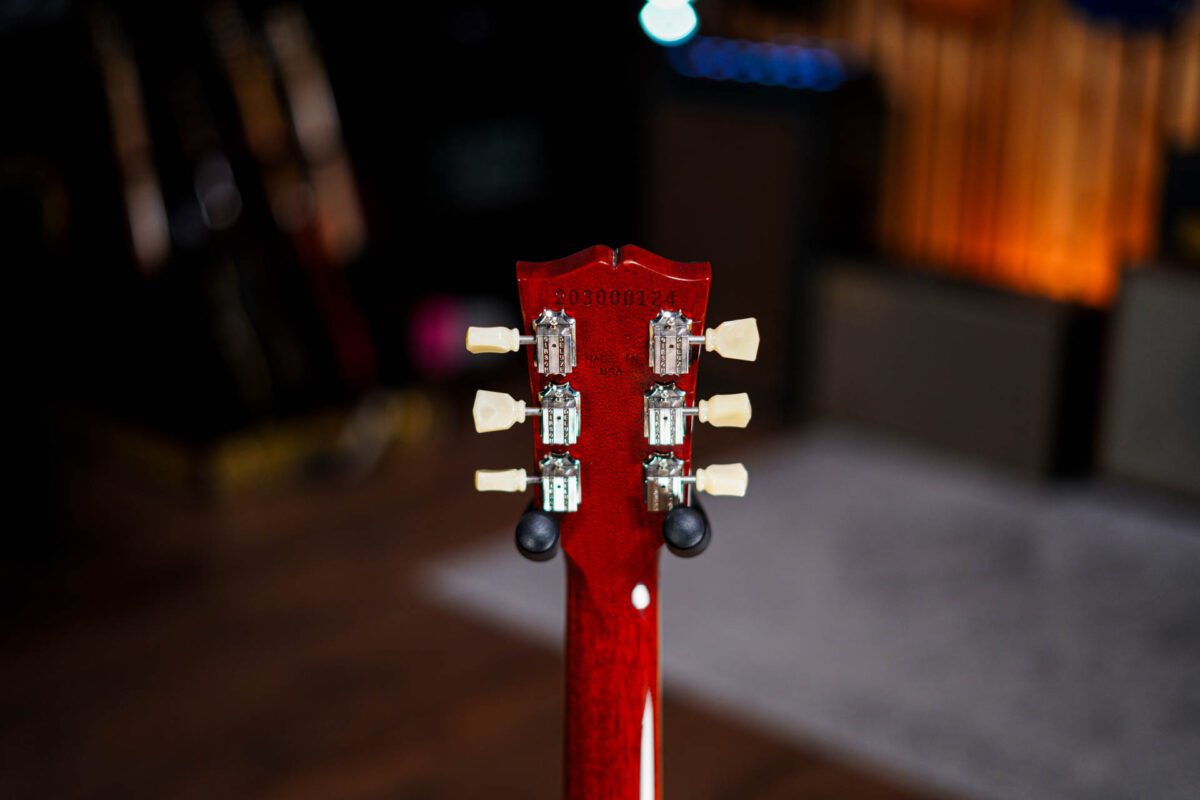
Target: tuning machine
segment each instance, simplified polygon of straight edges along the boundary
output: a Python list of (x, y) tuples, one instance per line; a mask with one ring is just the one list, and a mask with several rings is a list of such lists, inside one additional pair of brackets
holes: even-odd
[(483, 390), (477, 392), (472, 411), (476, 431), (481, 433), (508, 429), (529, 417), (540, 415), (541, 441), (549, 445), (569, 445), (577, 442), (580, 428), (580, 394), (567, 382), (562, 384), (548, 384), (539, 394), (539, 407), (528, 407), (525, 402), (505, 393)]
[(561, 513), (576, 511), (581, 501), (580, 462), (568, 453), (550, 453), (539, 462), (539, 476), (529, 476), (525, 469), (495, 470), (475, 470), (475, 488), (479, 491), (524, 492), (530, 485), (541, 484), (542, 511)]
[(532, 345), (536, 347), (535, 364), (538, 373), (550, 375), (565, 375), (570, 373), (577, 363), (576, 342), (576, 321), (564, 311), (545, 309), (533, 322), (533, 335), (523, 335), (517, 328), (493, 327), (469, 327), (466, 336), (466, 349), (473, 353), (492, 353), (515, 352), (523, 345)]
[(742, 463), (718, 464), (696, 470), (694, 477), (685, 474), (684, 461), (669, 453), (654, 453), (643, 463), (644, 479), (644, 501), (648, 511), (667, 511), (686, 504), (685, 486), (691, 484), (697, 490), (711, 495), (744, 496), (748, 483), (748, 474)]
[(707, 329), (704, 335), (692, 335), (693, 321), (682, 312), (663, 309), (649, 324), (649, 366), (657, 375), (676, 375), (685, 374), (690, 370), (691, 348), (695, 345), (702, 345), (706, 350), (731, 359), (751, 361), (755, 360), (760, 340), (756, 320), (752, 318), (727, 321), (716, 327)]
[(702, 422), (717, 427), (746, 427), (752, 415), (750, 400), (747, 393), (716, 395), (701, 401), (694, 407), (686, 405), (686, 392), (671, 383), (654, 385), (644, 394), (644, 434), (651, 445), (675, 445), (683, 443), (686, 434), (685, 417), (695, 416)]

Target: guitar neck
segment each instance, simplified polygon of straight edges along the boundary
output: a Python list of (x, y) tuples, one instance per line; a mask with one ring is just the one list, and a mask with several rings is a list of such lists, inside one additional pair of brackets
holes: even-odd
[(615, 800), (657, 800), (661, 797), (660, 730), (659, 613), (657, 599), (657, 558), (631, 587), (630, 580), (590, 579), (578, 566), (567, 561), (566, 706), (564, 769), (564, 796), (569, 800), (588, 798), (611, 798)]

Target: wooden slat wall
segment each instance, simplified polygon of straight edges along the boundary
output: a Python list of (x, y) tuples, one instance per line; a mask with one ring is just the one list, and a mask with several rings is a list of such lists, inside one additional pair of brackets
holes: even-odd
[(768, 18), (740, 9), (721, 20), (731, 35), (762, 40), (798, 35), (842, 38), (878, 70), (890, 105), (879, 226), (880, 246), (893, 257), (1035, 294), (1102, 306), (1114, 296), (1120, 267), (1152, 257), (1156, 243), (1159, 184), (1166, 148), (1200, 149), (1200, 9), (1169, 34), (1129, 31), (1083, 18), (1061, 0), (1015, 0), (989, 19), (961, 22), (916, 14), (898, 0), (834, 0), (826, 17), (815, 24)]

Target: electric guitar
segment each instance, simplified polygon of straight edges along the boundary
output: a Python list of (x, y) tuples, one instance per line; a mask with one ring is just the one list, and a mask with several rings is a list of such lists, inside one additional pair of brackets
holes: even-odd
[(755, 319), (735, 320), (704, 331), (710, 264), (673, 262), (631, 245), (615, 250), (598, 245), (558, 261), (517, 263), (517, 280), (524, 328), (469, 328), (465, 344), (471, 353), (505, 353), (527, 348), (531, 399), (527, 402), (499, 392), (479, 391), (472, 412), (479, 432), (504, 430), (532, 418), (535, 469), (477, 470), (474, 483), (480, 491), (535, 492), (516, 529), (517, 548), (525, 556), (538, 561), (552, 559), (561, 544), (567, 567), (565, 793), (567, 799), (657, 800), (661, 797), (658, 551), (663, 542), (678, 556), (694, 556), (706, 549), (712, 533), (694, 494), (744, 496), (748, 474), (740, 463), (692, 470), (691, 437), (695, 419), (717, 426), (745, 427), (752, 414), (746, 393), (696, 400), (697, 362), (705, 350), (730, 358), (754, 361), (759, 341)]

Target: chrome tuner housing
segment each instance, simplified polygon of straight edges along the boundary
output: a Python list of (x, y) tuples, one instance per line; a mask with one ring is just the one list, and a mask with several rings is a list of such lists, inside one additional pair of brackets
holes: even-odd
[(679, 311), (671, 311), (663, 309), (649, 324), (649, 365), (654, 373), (660, 375), (678, 375), (688, 373), (690, 368), (692, 320)]
[(533, 337), (536, 348), (535, 361), (538, 373), (550, 375), (565, 375), (570, 373), (577, 363), (576, 344), (576, 321), (564, 311), (556, 311), (545, 309), (533, 322)]
[(580, 429), (580, 393), (567, 382), (562, 384), (549, 384), (539, 394), (541, 440), (544, 444), (555, 445), (569, 445), (577, 442)]
[(643, 463), (644, 475), (644, 495), (647, 511), (668, 511), (675, 506), (683, 504), (685, 500), (684, 489), (685, 482), (684, 461), (668, 453), (654, 453)]
[(580, 467), (579, 461), (566, 453), (550, 453), (539, 462), (541, 478), (542, 509), (546, 512), (573, 512), (577, 510), (581, 500)]
[(650, 445), (666, 445), (671, 446), (683, 443), (687, 431), (685, 423), (686, 391), (678, 388), (672, 383), (656, 384), (644, 394), (644, 434)]

